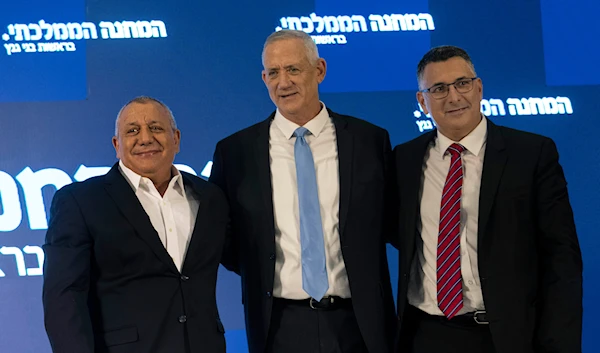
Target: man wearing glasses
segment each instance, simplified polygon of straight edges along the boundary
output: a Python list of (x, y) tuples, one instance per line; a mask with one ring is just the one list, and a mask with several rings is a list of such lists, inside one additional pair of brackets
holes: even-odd
[(394, 151), (399, 207), (399, 234), (394, 243), (400, 250), (398, 301), (399, 322), (398, 352), (426, 353), (435, 352), (486, 353), (581, 352), (582, 298), (582, 261), (565, 180), (554, 141), (546, 137), (495, 125), (479, 112), (483, 86), (467, 53), (453, 45), (432, 48), (418, 64), (417, 75), (419, 87), (417, 99), (426, 114), (431, 114), (437, 129), (396, 147)]

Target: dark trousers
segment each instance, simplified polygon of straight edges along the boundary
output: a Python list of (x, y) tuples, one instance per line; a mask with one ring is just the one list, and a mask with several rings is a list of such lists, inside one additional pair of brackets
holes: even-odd
[(368, 353), (368, 352), (358, 327), (351, 304), (343, 305), (329, 309), (314, 309), (310, 307), (307, 301), (293, 301), (284, 299), (274, 298), (273, 303), (270, 328), (266, 348), (266, 353)]
[(463, 321), (459, 323), (439, 317), (427, 314), (408, 304), (403, 318), (399, 344), (399, 353), (495, 353), (489, 325), (468, 324)]

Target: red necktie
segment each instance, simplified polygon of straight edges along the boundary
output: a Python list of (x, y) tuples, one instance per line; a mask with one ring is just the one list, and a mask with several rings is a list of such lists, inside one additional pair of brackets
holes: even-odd
[(461, 154), (466, 149), (462, 145), (454, 143), (446, 150), (451, 156), (450, 166), (442, 194), (437, 252), (437, 292), (438, 306), (447, 318), (451, 319), (463, 307), (462, 280), (460, 258), (460, 215), (463, 172)]

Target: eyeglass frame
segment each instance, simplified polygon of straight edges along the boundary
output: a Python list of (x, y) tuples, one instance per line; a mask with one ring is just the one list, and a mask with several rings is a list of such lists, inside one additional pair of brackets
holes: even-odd
[[(444, 99), (448, 97), (450, 91), (449, 87), (454, 85), (454, 88), (457, 92), (462, 94), (470, 92), (473, 88), (473, 85), (471, 85), (471, 89), (467, 91), (463, 92), (459, 92), (456, 86), (457, 83), (463, 81), (470, 81), (471, 84), (476, 80), (480, 78), (476, 76), (477, 77), (467, 78), (469, 77), (464, 78), (460, 78), (455, 81), (451, 83), (445, 84), (447, 83), (439, 83), (432, 86), (426, 89), (420, 90), (418, 91), (422, 93), (427, 93), (431, 94), (434, 99)], [(437, 97), (433, 96), (433, 93), (429, 91), (435, 87), (441, 87), (444, 86), (448, 88), (447, 92), (446, 90), (446, 95), (442, 97)]]

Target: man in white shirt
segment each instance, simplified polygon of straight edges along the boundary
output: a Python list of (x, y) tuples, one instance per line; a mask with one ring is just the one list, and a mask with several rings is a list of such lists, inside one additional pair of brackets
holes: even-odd
[(250, 353), (339, 353), (390, 352), (395, 326), (394, 308), (385, 250), (384, 209), (386, 198), (390, 144), (387, 132), (363, 120), (334, 113), (319, 100), (318, 86), (326, 76), (326, 61), (318, 56), (317, 48), (311, 37), (304, 32), (284, 30), (267, 37), (263, 51), (263, 80), (277, 109), (267, 120), (245, 129), (219, 142), (216, 148), (210, 180), (220, 186), (227, 196), (231, 209), (231, 232), (223, 259), (224, 266), (241, 276)]
[(106, 175), (69, 185), (58, 191), (53, 199), (49, 226), (44, 247), (46, 255), (43, 295), (45, 326), (54, 352), (161, 352), (166, 353), (225, 352), (224, 330), (217, 311), (215, 293), (217, 271), (224, 243), (228, 212), (227, 202), (219, 189), (197, 177), (177, 170), (172, 164), (178, 151), (181, 136), (169, 107), (154, 98), (138, 97), (127, 103), (118, 114), (113, 142), (119, 160)]
[(431, 49), (419, 63), (417, 73), (419, 88), (417, 98), (424, 111), (434, 119), (437, 129), (394, 148), (399, 205), (399, 237), (394, 241), (400, 252), (398, 307), (400, 328), (397, 352), (492, 353), (581, 352), (582, 296), (582, 261), (565, 180), (554, 142), (549, 138), (495, 125), (480, 112), (483, 86), (467, 53), (458, 47), (444, 46)]

